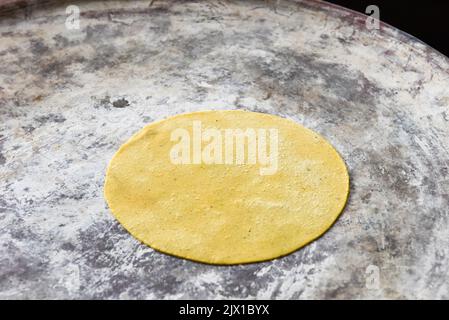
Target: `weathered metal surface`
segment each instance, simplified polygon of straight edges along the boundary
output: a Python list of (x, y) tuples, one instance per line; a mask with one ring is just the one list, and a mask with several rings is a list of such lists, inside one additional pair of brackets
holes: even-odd
[[(448, 270), (449, 264), (449, 138), (449, 64), (447, 58), (411, 37), (385, 25), (379, 30), (367, 30), (362, 16), (323, 3), (282, 1), (277, 4), (263, 1), (180, 2), (122, 1), (86, 2), (78, 2), (81, 12), (81, 29), (72, 31), (65, 27), (65, 3), (6, 14), (0, 21), (0, 298), (401, 298), (449, 298)], [(351, 196), (345, 212), (329, 232), (304, 249), (275, 261), (232, 267), (204, 265), (158, 253), (138, 242), (123, 229), (108, 211), (102, 193), (105, 167), (116, 149), (133, 133), (149, 122), (178, 113), (203, 109), (230, 109), (243, 108), (289, 117), (321, 133), (338, 148), (349, 166), (352, 179)], [(371, 265), (379, 268), (380, 285), (367, 284)]]

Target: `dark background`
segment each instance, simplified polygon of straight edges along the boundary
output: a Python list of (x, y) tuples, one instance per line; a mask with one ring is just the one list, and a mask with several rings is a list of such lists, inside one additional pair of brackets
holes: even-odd
[(327, 1), (365, 14), (366, 6), (373, 5), (378, 5), (380, 12), (380, 20), (389, 24), (414, 36), (449, 57), (449, 0), (427, 0), (423, 1), (417, 0), (332, 0), (325, 0)]

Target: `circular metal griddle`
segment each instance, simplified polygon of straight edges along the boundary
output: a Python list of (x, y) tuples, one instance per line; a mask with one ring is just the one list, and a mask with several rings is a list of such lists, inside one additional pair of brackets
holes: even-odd
[[(22, 6), (9, 3), (1, 9), (0, 28), (0, 298), (381, 298), (449, 298), (448, 270), (449, 264), (449, 92), (448, 59), (412, 37), (382, 23), (380, 30), (367, 30), (364, 16), (322, 2), (308, 1), (213, 1), (191, 2), (141, 1), (90, 1), (48, 3), (38, 6), (29, 1)], [(105, 167), (118, 147), (145, 124), (174, 114), (204, 109), (243, 109), (270, 113), (290, 118), (322, 134), (341, 152), (351, 172), (351, 195), (346, 209), (332, 229), (312, 244), (288, 256), (269, 262), (230, 267), (205, 265), (161, 254), (140, 243), (124, 230), (108, 211), (102, 193)], [(70, 3), (80, 7), (80, 30), (66, 29), (66, 8)]]

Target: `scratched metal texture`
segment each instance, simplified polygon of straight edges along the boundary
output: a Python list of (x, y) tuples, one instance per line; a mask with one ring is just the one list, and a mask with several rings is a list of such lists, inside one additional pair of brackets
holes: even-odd
[[(325, 3), (310, 1), (185, 1), (181, 2), (149, 1), (77, 1), (11, 6), (10, 1), (6, 1), (0, 20), (0, 298), (148, 299), (215, 298), (274, 299), (339, 298), (449, 298), (448, 272), (449, 268), (449, 73), (448, 59), (409, 35), (383, 24), (380, 30), (367, 30), (364, 16)], [(124, 230), (107, 209), (103, 196), (104, 170), (117, 148), (145, 124), (175, 114), (204, 109), (244, 109), (270, 113), (290, 118), (324, 135), (341, 153), (351, 171), (351, 193), (347, 208), (334, 226), (323, 237), (295, 253), (273, 261), (239, 266), (216, 266), (197, 263), (159, 253), (140, 243)], [(67, 4), (77, 4), (81, 11), (79, 31), (65, 28)], [(380, 283), (373, 280), (378, 269)]]

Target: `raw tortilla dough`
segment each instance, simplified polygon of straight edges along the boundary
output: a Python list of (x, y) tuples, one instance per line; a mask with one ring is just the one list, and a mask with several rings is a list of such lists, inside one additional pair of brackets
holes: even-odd
[[(211, 264), (234, 264), (255, 262), (276, 258), (292, 252), (321, 236), (332, 225), (344, 208), (349, 193), (349, 176), (344, 162), (335, 149), (320, 135), (290, 120), (267, 114), (230, 110), (226, 111), (206, 111), (179, 115), (147, 125), (120, 148), (111, 161), (107, 171), (105, 185), (105, 196), (111, 210), (120, 223), (135, 237), (156, 250), (180, 257)], [(258, 165), (174, 164), (170, 161), (170, 151), (175, 142), (170, 141), (170, 133), (177, 128), (184, 128), (191, 131), (192, 121), (201, 121), (203, 127), (228, 128), (279, 128), (278, 171), (271, 175), (260, 175)]]

